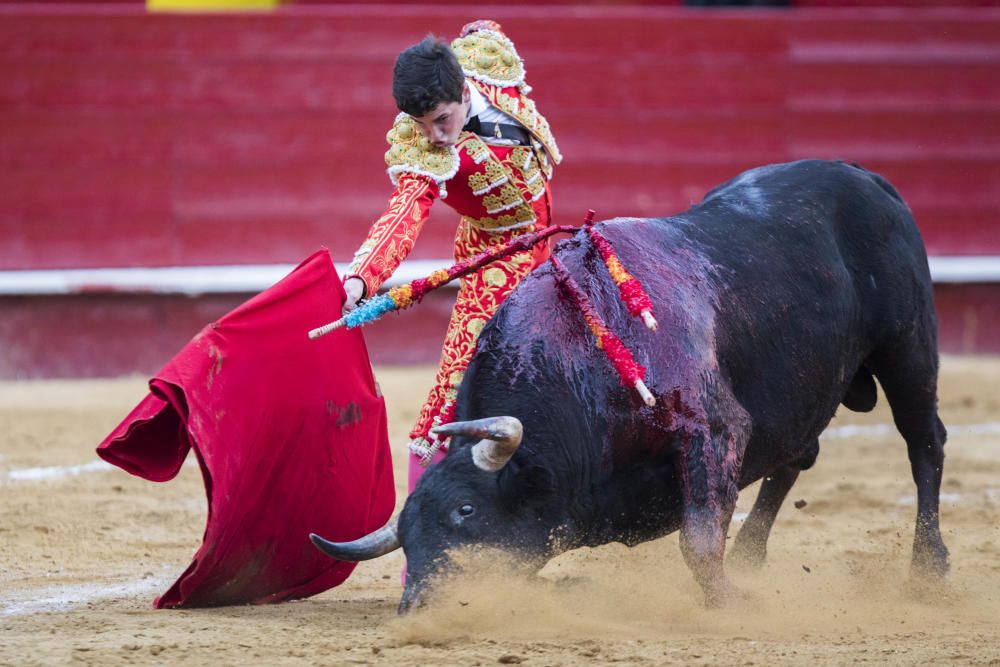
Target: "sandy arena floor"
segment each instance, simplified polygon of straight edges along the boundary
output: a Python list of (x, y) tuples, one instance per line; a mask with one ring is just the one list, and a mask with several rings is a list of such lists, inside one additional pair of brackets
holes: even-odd
[[(196, 665), (265, 664), (577, 665), (582, 664), (838, 664), (851, 663), (1000, 665), (1000, 359), (944, 359), (940, 407), (950, 434), (942, 497), (942, 526), (953, 560), (949, 585), (938, 591), (916, 591), (907, 578), (916, 499), (903, 442), (890, 427), (884, 400), (872, 415), (841, 413), (828, 430), (816, 468), (803, 474), (788, 500), (807, 500), (802, 510), (787, 503), (772, 535), (768, 565), (758, 574), (733, 573), (734, 581), (752, 594), (753, 602), (720, 613), (703, 610), (700, 593), (682, 562), (674, 536), (631, 549), (616, 545), (565, 554), (545, 568), (543, 584), (513, 581), (465, 587), (445, 597), (438, 608), (401, 619), (395, 615), (402, 559), (399, 553), (360, 565), (348, 583), (313, 599), (274, 606), (155, 612), (150, 603), (185, 568), (201, 539), (206, 511), (200, 475), (192, 464), (173, 482), (154, 485), (97, 462), (93, 449), (145, 393), (143, 378), (108, 381), (0, 383), (0, 664), (185, 664)], [(382, 369), (377, 374), (389, 403), (391, 435), (397, 454), (432, 376), (432, 369)], [(747, 511), (757, 490), (744, 491), (738, 512)], [(402, 456), (397, 456), (397, 480), (403, 482)]]

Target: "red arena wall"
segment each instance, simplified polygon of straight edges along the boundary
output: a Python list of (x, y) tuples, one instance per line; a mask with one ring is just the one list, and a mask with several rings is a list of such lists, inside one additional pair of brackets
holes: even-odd
[[(99, 375), (154, 371), (203, 325), (249, 295), (204, 284), (165, 290), (94, 281), (46, 289), (47, 271), (111, 268), (294, 264), (324, 244), (340, 262), (348, 260), (391, 191), (382, 160), (385, 134), (396, 113), (389, 93), (392, 61), (399, 50), (432, 32), (447, 36), (486, 10), (464, 5), (301, 5), (255, 14), (146, 14), (142, 7), (123, 3), (0, 5), (0, 342), (0, 377)], [(1000, 315), (1000, 10), (969, 3), (967, 7), (839, 8), (708, 10), (645, 6), (489, 7), (489, 16), (501, 22), (524, 58), (537, 103), (551, 122), (566, 159), (553, 180), (556, 223), (577, 223), (589, 207), (602, 219), (619, 215), (660, 216), (682, 211), (710, 188), (751, 166), (810, 157), (857, 161), (889, 178), (910, 203), (933, 258), (978, 258), (935, 271), (944, 352), (999, 352), (1000, 342), (990, 335)], [(446, 293), (413, 310), (368, 328), (375, 362), (435, 362), (452, 293)], [(447, 258), (455, 225), (454, 213), (439, 204), (411, 257), (439, 262)]]

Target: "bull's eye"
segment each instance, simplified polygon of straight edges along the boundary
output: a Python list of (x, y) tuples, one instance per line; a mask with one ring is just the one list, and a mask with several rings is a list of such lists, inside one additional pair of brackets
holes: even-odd
[(461, 506), (458, 511), (461, 516), (466, 517), (470, 516), (474, 513), (475, 509), (471, 504), (466, 503)]

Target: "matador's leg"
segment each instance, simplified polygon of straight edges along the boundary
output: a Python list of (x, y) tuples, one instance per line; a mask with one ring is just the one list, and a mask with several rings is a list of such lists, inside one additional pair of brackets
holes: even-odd
[(539, 263), (538, 253), (523, 252), (493, 263), (463, 278), (444, 342), (439, 370), (416, 424), (410, 435), (409, 491), (412, 491), (427, 465), (440, 459), (444, 454), (439, 450), (441, 443), (429, 432), (432, 427), (453, 421), (455, 401), (458, 387), (474, 351), (480, 332), (502, 302), (524, 276)]

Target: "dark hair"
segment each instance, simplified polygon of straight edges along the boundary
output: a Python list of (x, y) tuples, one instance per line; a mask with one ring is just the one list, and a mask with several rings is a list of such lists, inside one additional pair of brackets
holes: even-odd
[(441, 102), (461, 102), (465, 79), (462, 69), (448, 44), (432, 35), (428, 35), (423, 40), (401, 52), (395, 63), (393, 75), (393, 93), (398, 109), (413, 116), (422, 116), (431, 111)]

